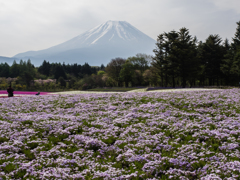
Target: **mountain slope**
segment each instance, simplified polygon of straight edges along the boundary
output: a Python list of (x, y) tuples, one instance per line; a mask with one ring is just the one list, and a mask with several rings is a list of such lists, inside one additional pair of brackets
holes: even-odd
[(18, 61), (18, 59), (16, 58), (12, 58), (8, 57), (0, 56), (0, 63), (5, 63), (5, 62), (10, 65), (12, 65), (12, 64), (14, 60)]
[(113, 58), (118, 57), (122, 57), (126, 58), (130, 56), (134, 56), (135, 54), (140, 53), (152, 54), (156, 42), (151, 38), (134, 27), (130, 24), (124, 21), (108, 21), (70, 40), (58, 45), (43, 50), (37, 51), (30, 51), (23, 53), (18, 54), (13, 57), (26, 60), (30, 58), (34, 65), (40, 65), (44, 59), (51, 62), (55, 62), (76, 63), (82, 64), (87, 62), (91, 65), (96, 65), (107, 64)]

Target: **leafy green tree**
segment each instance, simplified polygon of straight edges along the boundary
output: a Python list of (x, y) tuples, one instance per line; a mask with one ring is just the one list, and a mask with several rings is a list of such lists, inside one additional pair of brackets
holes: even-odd
[(94, 87), (95, 85), (95, 83), (93, 77), (88, 75), (85, 75), (83, 79), (82, 80), (82, 85), (83, 83), (82, 88), (83, 90), (90, 89)]
[(58, 83), (59, 83), (61, 87), (66, 87), (66, 82), (62, 76), (61, 75), (58, 79)]
[(134, 69), (136, 70), (140, 70), (142, 74), (147, 68), (148, 70), (149, 66), (148, 64), (150, 63), (143, 57), (139, 56), (138, 57), (136, 56), (132, 56), (134, 57), (130, 57), (126, 60), (129, 61), (131, 63), (132, 63)]
[(97, 75), (104, 75), (106, 72), (102, 70), (101, 70), (97, 72)]
[(31, 82), (34, 78), (32, 74), (30, 72), (26, 71), (25, 71), (21, 73), (19, 77), (19, 81), (22, 83), (27, 85), (27, 87), (29, 87)]
[(93, 78), (94, 82), (94, 84), (98, 87), (103, 87), (104, 86), (104, 82), (102, 78), (105, 73), (103, 74), (97, 74), (99, 75), (92, 74), (91, 77)]
[(126, 61), (122, 67), (122, 68), (119, 74), (120, 78), (124, 83), (125, 81), (125, 86), (128, 87), (128, 83), (132, 81), (134, 72), (133, 65), (133, 64), (128, 61)]
[(132, 79), (131, 81), (133, 86), (140, 86), (145, 84), (144, 81), (143, 76), (143, 72), (142, 74), (140, 70), (134, 70), (133, 74)]
[(135, 86), (139, 85), (143, 85), (144, 84), (143, 75), (144, 71), (149, 68), (149, 61), (151, 57), (145, 54), (137, 54), (136, 56), (130, 57), (126, 60), (133, 65), (134, 72), (132, 81)]
[(152, 57), (154, 56), (142, 53), (139, 53), (135, 55), (137, 56), (135, 57), (140, 58), (144, 58), (147, 62), (148, 67), (149, 66), (152, 60)]
[(73, 88), (75, 83), (77, 82), (77, 77), (72, 74), (67, 74), (68, 84), (69, 82), (69, 88)]
[(143, 74), (144, 81), (148, 84), (146, 85), (150, 85), (152, 83), (153, 77), (153, 71), (152, 73), (151, 69), (149, 69), (145, 70), (145, 72)]
[(105, 68), (108, 75), (108, 78), (109, 76), (112, 80), (113, 78), (113, 81), (117, 82), (117, 85), (120, 85), (121, 81), (120, 75), (119, 75), (122, 68), (126, 61), (125, 59), (121, 58), (114, 58), (116, 59), (112, 59), (110, 63), (109, 62), (106, 68)]

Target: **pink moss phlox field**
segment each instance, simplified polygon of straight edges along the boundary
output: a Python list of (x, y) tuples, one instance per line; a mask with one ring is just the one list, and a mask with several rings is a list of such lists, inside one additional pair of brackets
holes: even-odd
[(133, 93), (61, 95), (49, 96), (27, 96), (16, 98), (4, 98), (0, 100), (0, 179), (117, 179), (200, 179), (204, 180), (217, 179), (240, 179), (240, 89), (234, 89), (230, 90), (179, 92), (155, 92)]

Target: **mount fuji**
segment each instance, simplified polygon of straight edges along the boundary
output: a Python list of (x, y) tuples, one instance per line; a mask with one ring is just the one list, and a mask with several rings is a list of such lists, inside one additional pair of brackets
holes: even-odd
[(155, 45), (156, 41), (140, 31), (127, 22), (125, 21), (108, 21), (76, 37), (61, 44), (51, 47), (47, 49), (36, 51), (30, 51), (22, 53), (17, 54), (12, 58), (22, 59), (24, 60), (31, 59), (31, 61), (35, 66), (39, 66), (45, 60), (51, 62), (63, 62), (71, 64), (75, 63), (82, 64), (87, 63), (93, 66), (99, 66), (102, 64), (106, 65), (112, 59), (118, 57), (126, 58), (132, 56), (136, 55), (138, 53), (144, 53), (152, 55)]

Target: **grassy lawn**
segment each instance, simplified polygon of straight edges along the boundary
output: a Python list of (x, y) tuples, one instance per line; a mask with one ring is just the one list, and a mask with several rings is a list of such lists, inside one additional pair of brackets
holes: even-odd
[(89, 89), (86, 91), (91, 91), (106, 92), (110, 92), (108, 91), (117, 92), (125, 92), (138, 89), (143, 89), (141, 88), (133, 88), (135, 87), (131, 88), (118, 87), (114, 87), (112, 88), (99, 88)]

